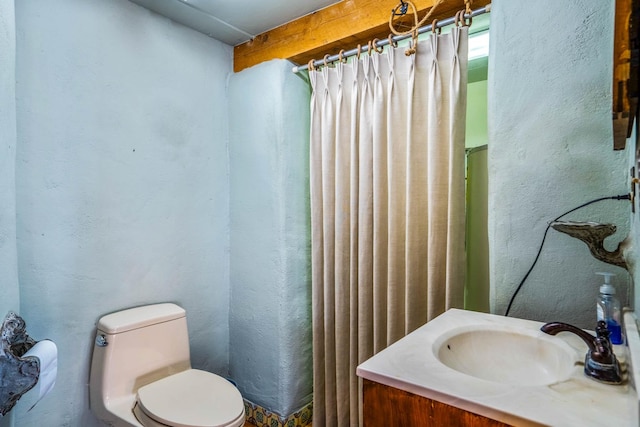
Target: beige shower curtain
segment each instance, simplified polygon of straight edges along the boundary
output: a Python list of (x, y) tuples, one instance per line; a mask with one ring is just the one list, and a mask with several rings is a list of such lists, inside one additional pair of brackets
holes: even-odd
[(462, 307), (464, 280), (464, 148), (467, 66), (467, 27), (455, 27), (449, 34), (433, 35), (418, 44), (417, 55), (406, 56), (404, 47), (391, 49), (383, 54), (363, 54), (359, 60), (309, 72), (312, 87), (311, 112), (311, 185), (314, 393), (314, 426), (357, 426), (359, 417), (357, 365), (450, 307)]

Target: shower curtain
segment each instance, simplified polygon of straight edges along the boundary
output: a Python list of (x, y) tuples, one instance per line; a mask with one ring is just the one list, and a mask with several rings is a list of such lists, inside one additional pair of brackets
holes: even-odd
[(314, 426), (357, 426), (359, 421), (359, 385), (355, 373), (357, 365), (449, 308), (463, 306), (464, 270), (464, 149), (467, 67), (467, 27), (456, 27), (448, 34), (432, 34), (418, 45), (416, 54), (407, 56), (403, 47), (390, 48), (386, 53), (365, 54), (348, 64), (340, 62), (309, 73), (312, 87), (311, 110), (311, 145), (312, 299), (314, 374)]

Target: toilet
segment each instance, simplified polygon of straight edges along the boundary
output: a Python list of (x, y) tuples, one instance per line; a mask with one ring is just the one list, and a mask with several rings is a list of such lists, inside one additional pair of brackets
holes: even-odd
[(177, 427), (238, 427), (244, 425), (245, 411), (242, 396), (235, 386), (227, 380), (212, 373), (191, 368), (187, 324), (185, 310), (175, 304), (165, 303), (133, 308), (106, 315), (99, 320), (93, 352), (89, 388), (91, 411), (101, 420), (112, 426)]

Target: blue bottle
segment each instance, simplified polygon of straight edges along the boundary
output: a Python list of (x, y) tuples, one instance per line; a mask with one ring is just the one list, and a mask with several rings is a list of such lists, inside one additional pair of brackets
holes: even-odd
[(615, 296), (616, 291), (614, 286), (610, 283), (612, 278), (616, 274), (603, 272), (595, 273), (604, 277), (604, 282), (600, 288), (600, 292), (597, 299), (597, 321), (602, 320), (606, 322), (610, 335), (610, 340), (612, 344), (618, 345), (623, 343), (621, 325), (621, 308), (619, 300)]

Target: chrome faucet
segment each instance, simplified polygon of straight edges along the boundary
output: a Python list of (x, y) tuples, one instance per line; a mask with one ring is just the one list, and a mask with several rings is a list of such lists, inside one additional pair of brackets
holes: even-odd
[(589, 349), (585, 357), (585, 365), (584, 369), (585, 375), (597, 381), (609, 384), (621, 384), (623, 380), (621, 373), (620, 365), (613, 351), (609, 337), (610, 333), (604, 321), (598, 321), (596, 328), (596, 335), (595, 337), (581, 329), (569, 324), (558, 322), (551, 322), (546, 324), (541, 327), (541, 331), (551, 335), (555, 335), (561, 332), (570, 332), (580, 337), (587, 345)]

